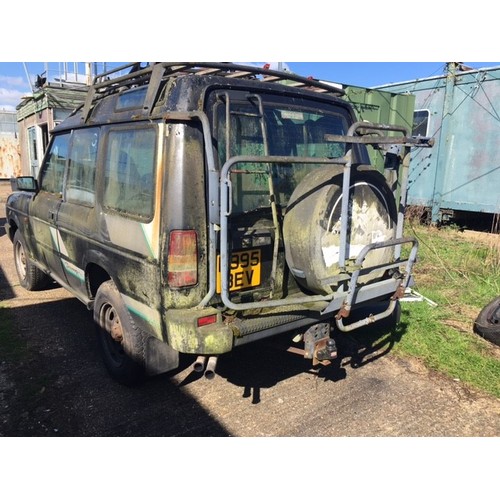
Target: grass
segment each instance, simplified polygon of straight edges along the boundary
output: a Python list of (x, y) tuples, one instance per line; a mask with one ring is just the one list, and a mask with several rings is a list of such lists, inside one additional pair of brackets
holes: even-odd
[(481, 338), (473, 332), (474, 321), (482, 308), (491, 300), (500, 294), (500, 236), (470, 238), (456, 229), (439, 229), (432, 227), (411, 224), (407, 224), (407, 234), (417, 237), (420, 243), (418, 261), (414, 269), (415, 283), (414, 289), (424, 296), (437, 303), (437, 308), (426, 302), (402, 302), (402, 325), (405, 331), (392, 352), (419, 358), (430, 368), (500, 398), (500, 349)]

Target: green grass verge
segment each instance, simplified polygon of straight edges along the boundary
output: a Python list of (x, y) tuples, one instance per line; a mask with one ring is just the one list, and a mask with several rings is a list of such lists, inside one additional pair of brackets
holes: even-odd
[(419, 358), (430, 368), (462, 381), (500, 398), (500, 349), (481, 338), (473, 332), (473, 325), (478, 313), (486, 304), (500, 293), (500, 236), (483, 238), (479, 235), (471, 238), (456, 230), (431, 228), (422, 226), (410, 226), (407, 233), (417, 237), (420, 243), (418, 261), (414, 272), (416, 284), (414, 289), (438, 304), (436, 308), (425, 302), (407, 302), (402, 304), (402, 325), (404, 332), (399, 342), (395, 344), (393, 352)]

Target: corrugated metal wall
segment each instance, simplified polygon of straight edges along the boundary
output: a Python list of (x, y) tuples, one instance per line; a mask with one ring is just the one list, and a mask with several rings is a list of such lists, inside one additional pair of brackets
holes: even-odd
[(498, 146), (500, 134), (500, 68), (487, 68), (480, 70), (461, 72), (452, 67), (448, 75), (415, 81), (383, 86), (382, 89), (394, 92), (410, 92), (416, 96), (415, 108), (429, 111), (429, 135), (435, 137), (435, 146), (431, 149), (416, 150), (412, 155), (410, 170), (409, 203), (432, 208), (432, 220), (438, 220), (443, 210), (457, 210), (467, 212), (484, 212), (493, 214), (500, 212), (500, 159)]

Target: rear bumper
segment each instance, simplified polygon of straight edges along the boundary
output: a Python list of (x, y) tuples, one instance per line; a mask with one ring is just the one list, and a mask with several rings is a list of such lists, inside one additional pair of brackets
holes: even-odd
[[(320, 322), (332, 321), (345, 305), (349, 292), (338, 292), (333, 300), (292, 306), (266, 308), (264, 301), (261, 309), (237, 313), (224, 319), (220, 311), (211, 307), (195, 309), (169, 310), (166, 315), (168, 345), (182, 353), (204, 355), (217, 355), (231, 351), (234, 347), (253, 342), (276, 335), (301, 329)], [(353, 309), (363, 305), (377, 304), (394, 296), (401, 286), (401, 279), (390, 278), (379, 282), (359, 286), (351, 304)], [(215, 323), (204, 326), (198, 326), (199, 319), (212, 315), (216, 317)]]

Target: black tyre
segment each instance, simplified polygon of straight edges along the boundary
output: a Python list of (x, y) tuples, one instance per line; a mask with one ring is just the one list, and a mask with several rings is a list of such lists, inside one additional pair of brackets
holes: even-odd
[(474, 331), (490, 342), (500, 346), (500, 297), (496, 297), (481, 310), (474, 324)]
[(51, 282), (51, 278), (45, 273), (33, 264), (28, 255), (24, 237), (18, 229), (14, 236), (13, 243), (14, 259), (16, 270), (21, 286), (26, 289), (31, 291), (45, 289)]
[(129, 386), (142, 381), (145, 377), (145, 357), (146, 335), (134, 322), (124, 303), (116, 286), (112, 281), (107, 281), (100, 286), (96, 295), (94, 305), (94, 320), (104, 363), (111, 376), (120, 383)]

